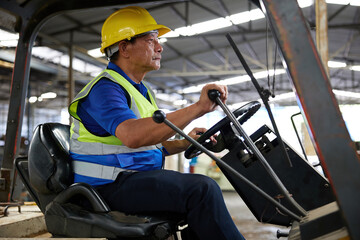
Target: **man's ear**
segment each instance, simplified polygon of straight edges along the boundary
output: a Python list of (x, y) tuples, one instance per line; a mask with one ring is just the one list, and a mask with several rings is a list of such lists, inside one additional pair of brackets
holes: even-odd
[(129, 45), (126, 41), (120, 41), (119, 44), (119, 54), (124, 57), (128, 57), (129, 55), (128, 49)]

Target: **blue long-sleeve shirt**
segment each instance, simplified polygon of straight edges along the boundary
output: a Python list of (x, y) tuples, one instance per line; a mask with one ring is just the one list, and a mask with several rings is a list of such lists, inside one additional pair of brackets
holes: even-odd
[[(77, 113), (86, 129), (93, 134), (99, 136), (104, 136), (115, 135), (116, 127), (121, 123), (129, 119), (136, 119), (136, 116), (129, 106), (130, 97), (123, 87), (109, 79), (103, 78), (98, 81), (92, 88), (88, 96), (80, 100), (77, 111)], [(70, 155), (73, 160), (96, 163), (111, 166), (114, 161), (118, 161), (122, 168), (144, 171), (159, 169), (162, 167), (164, 157), (163, 153), (167, 154), (166, 150), (163, 148), (152, 151), (143, 152), (138, 156), (121, 154), (121, 157), (115, 154), (105, 155), (84, 155), (70, 152)], [(110, 62), (107, 68), (115, 71), (120, 74), (126, 79), (144, 96), (148, 99), (148, 91), (143, 83), (138, 84), (133, 81), (116, 65)], [(74, 182), (85, 182), (95, 186), (113, 182), (110, 180), (100, 180), (96, 178), (75, 174), (74, 178)]]
[[(78, 109), (78, 115), (82, 120), (82, 122), (89, 131), (95, 135), (104, 136), (111, 134), (111, 135), (115, 135), (115, 131), (117, 126), (124, 121), (130, 119), (136, 119), (135, 115), (128, 105), (129, 94), (119, 85), (110, 80), (103, 78), (96, 83), (93, 87), (90, 94), (80, 102)], [(133, 81), (116, 65), (110, 62), (107, 68), (117, 72), (130, 82), (142, 95), (147, 96), (147, 89), (143, 83), (138, 84)]]

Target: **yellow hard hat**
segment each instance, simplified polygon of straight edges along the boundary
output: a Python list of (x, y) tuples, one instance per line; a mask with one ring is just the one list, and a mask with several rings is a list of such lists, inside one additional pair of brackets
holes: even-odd
[(158, 30), (158, 37), (172, 30), (163, 25), (159, 25), (146, 9), (136, 6), (132, 6), (124, 8), (120, 9), (109, 16), (104, 23), (102, 27), (102, 35), (101, 52), (104, 53), (105, 49), (110, 46), (122, 40), (126, 39), (130, 40), (134, 36), (154, 30)]

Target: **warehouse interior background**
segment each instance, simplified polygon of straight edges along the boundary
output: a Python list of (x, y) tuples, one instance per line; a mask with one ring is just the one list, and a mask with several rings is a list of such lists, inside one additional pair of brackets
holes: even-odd
[[(166, 112), (173, 111), (198, 101), (201, 88), (204, 84), (214, 82), (227, 85), (229, 90), (228, 106), (234, 110), (250, 101), (259, 100), (260, 96), (224, 35), (230, 34), (249, 65), (261, 87), (270, 91), (272, 95), (269, 99), (271, 108), (283, 139), (302, 156), (306, 155), (310, 162), (322, 173), (321, 168), (310, 138), (296, 99), (292, 84), (286, 73), (279, 50), (273, 38), (269, 25), (262, 12), (253, 4), (244, 0), (201, 0), (169, 1), (135, 4), (146, 8), (158, 23), (170, 27), (173, 31), (160, 38), (164, 49), (161, 62), (162, 66), (159, 71), (150, 72), (146, 77), (146, 81), (156, 93), (159, 107)], [(32, 49), (30, 77), (26, 100), (25, 113), (22, 126), (20, 155), (25, 155), (34, 129), (38, 124), (48, 122), (58, 122), (66, 124), (70, 122), (67, 106), (73, 97), (95, 76), (107, 66), (107, 60), (100, 50), (102, 24), (109, 15), (118, 9), (127, 5), (64, 12), (49, 19), (40, 30)], [(297, 0), (315, 42), (319, 15), (327, 19), (326, 35), (321, 37), (327, 42), (327, 60), (323, 65), (327, 67), (331, 85), (352, 140), (360, 143), (359, 121), (360, 117), (360, 0), (326, 0), (326, 11), (316, 12), (315, 0)], [(17, 42), (19, 37), (15, 30), (15, 17), (0, 8), (0, 167), (3, 157), (9, 106), (11, 85)], [(196, 160), (187, 160), (181, 153), (166, 160), (166, 168), (208, 175), (217, 181), (222, 189), (233, 191), (232, 187), (211, 159), (204, 154), (200, 155)], [(238, 221), (247, 237), (255, 233), (252, 239), (275, 239), (273, 227), (254, 222), (244, 227), (243, 212), (247, 210), (244, 203), (239, 209), (239, 197), (235, 194), (227, 198), (229, 208), (234, 210), (234, 219)], [(263, 106), (250, 120), (244, 124), (244, 128), (249, 135), (264, 124), (271, 126), (268, 114)], [(185, 130), (186, 133), (196, 126), (209, 128), (225, 116), (220, 109), (192, 122)], [(31, 4), (32, 0), (15, 0), (20, 7)], [(273, 231), (271, 235), (255, 235), (257, 231)], [(217, 153), (220, 158), (225, 152)]]
[[(301, 115), (294, 117), (295, 129), (291, 123), (291, 116), (300, 112), (291, 83), (285, 72), (278, 47), (274, 41), (268, 24), (262, 12), (254, 5), (247, 1), (229, 0), (198, 0), (192, 1), (138, 4), (148, 9), (157, 22), (170, 27), (173, 31), (161, 38), (164, 50), (162, 54), (162, 66), (160, 70), (148, 74), (146, 80), (157, 94), (159, 107), (166, 111), (172, 111), (197, 101), (201, 87), (206, 83), (215, 82), (228, 85), (229, 91), (228, 104), (232, 110), (246, 103), (260, 98), (256, 90), (226, 38), (224, 34), (230, 34), (245, 57), (255, 77), (264, 89), (268, 89), (274, 95), (269, 99), (282, 137), (300, 153), (301, 149), (294, 130), (299, 131), (307, 154), (315, 156)], [(108, 15), (125, 5), (115, 7), (65, 12), (50, 19), (40, 30), (32, 50), (30, 78), (22, 130), (21, 153), (25, 154), (28, 142), (31, 138), (33, 129), (40, 123), (49, 122), (70, 123), (67, 108), (69, 101), (78, 91), (107, 65), (107, 60), (99, 50), (101, 39), (101, 26)], [(360, 43), (359, 39), (360, 19), (360, 0), (347, 1), (327, 0), (327, 20), (328, 61), (324, 64), (328, 67), (331, 84), (338, 101), (351, 136), (354, 141), (360, 141), (360, 132), (358, 127), (360, 94), (359, 84), (360, 72)], [(0, 29), (0, 163), (2, 158), (7, 120), (12, 71), (18, 35), (10, 29)], [(316, 17), (314, 0), (297, 0), (315, 40), (316, 32)], [(253, 121), (243, 124), (249, 135), (263, 124), (271, 125), (266, 110), (262, 109), (254, 117)], [(194, 126), (210, 127), (225, 115), (220, 111), (216, 111), (194, 122), (185, 130), (189, 131)], [(179, 156), (182, 160), (170, 167), (186, 171), (190, 163)], [(211, 160), (202, 171), (212, 167)], [(69, 91), (70, 84), (74, 84), (74, 89)], [(25, 0), (21, 4), (28, 4)], [(312, 161), (316, 163), (316, 156)]]

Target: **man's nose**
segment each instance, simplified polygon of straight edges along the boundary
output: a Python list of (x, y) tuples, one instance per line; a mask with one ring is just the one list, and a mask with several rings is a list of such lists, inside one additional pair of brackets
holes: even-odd
[(157, 52), (161, 52), (160, 53), (163, 51), (163, 47), (162, 46), (158, 41), (155, 47), (155, 51)]

